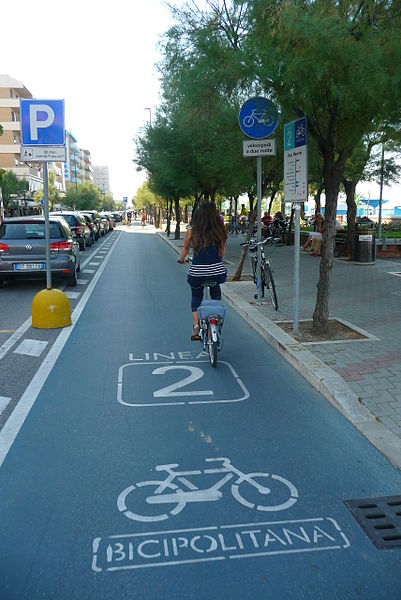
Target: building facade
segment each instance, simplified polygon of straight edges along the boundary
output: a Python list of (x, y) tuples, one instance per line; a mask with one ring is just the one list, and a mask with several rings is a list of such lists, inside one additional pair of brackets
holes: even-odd
[(101, 192), (105, 194), (112, 195), (110, 187), (109, 178), (109, 168), (106, 166), (97, 166), (93, 165), (93, 180), (95, 184)]
[(7, 170), (13, 171), (19, 179), (26, 179), (29, 184), (29, 191), (33, 193), (43, 188), (42, 169), (41, 165), (37, 163), (30, 163), (22, 162), (20, 157), (21, 149), (20, 98), (32, 98), (32, 94), (29, 91), (22, 83), (8, 75), (4, 75), (0, 74), (0, 124), (3, 129), (3, 135), (0, 136), (0, 168)]

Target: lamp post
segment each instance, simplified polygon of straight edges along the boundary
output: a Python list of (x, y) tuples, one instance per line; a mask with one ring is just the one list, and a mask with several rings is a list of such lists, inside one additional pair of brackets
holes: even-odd
[(149, 111), (149, 124), (151, 128), (152, 126), (152, 113), (151, 108), (147, 107), (146, 107), (143, 109)]

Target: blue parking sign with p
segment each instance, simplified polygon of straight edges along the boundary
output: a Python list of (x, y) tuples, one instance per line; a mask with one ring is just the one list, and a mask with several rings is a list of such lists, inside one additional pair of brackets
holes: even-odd
[(64, 102), (63, 100), (20, 99), (20, 106), (21, 134), (22, 145), (31, 146), (39, 146), (43, 145), (48, 146), (65, 146)]

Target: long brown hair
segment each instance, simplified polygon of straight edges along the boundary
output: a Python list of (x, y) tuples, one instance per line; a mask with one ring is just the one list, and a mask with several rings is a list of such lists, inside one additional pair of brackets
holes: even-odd
[(227, 234), (218, 212), (214, 204), (207, 202), (203, 202), (193, 216), (191, 235), (194, 253), (198, 254), (202, 248), (213, 246), (217, 247), (220, 255), (223, 256)]

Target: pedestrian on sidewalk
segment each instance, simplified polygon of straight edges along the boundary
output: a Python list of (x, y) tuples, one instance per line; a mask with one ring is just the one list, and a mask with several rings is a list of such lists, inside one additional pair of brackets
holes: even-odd
[(213, 300), (221, 300), (221, 293), (220, 284), (226, 280), (227, 270), (223, 262), (227, 237), (227, 233), (214, 204), (207, 202), (203, 202), (193, 216), (192, 225), (186, 232), (183, 249), (178, 259), (179, 264), (184, 264), (192, 244), (193, 251), (193, 259), (186, 279), (191, 287), (191, 305), (193, 324), (191, 340), (200, 340), (200, 328), (197, 310), (203, 299), (203, 282), (212, 279), (218, 284), (210, 288), (210, 295)]
[(303, 249), (305, 252), (310, 244), (311, 246), (311, 254), (316, 256), (320, 254), (321, 242), (322, 238), (323, 226), (323, 218), (321, 214), (317, 214), (315, 218), (314, 231), (310, 233), (308, 238), (306, 242), (303, 247)]

